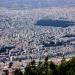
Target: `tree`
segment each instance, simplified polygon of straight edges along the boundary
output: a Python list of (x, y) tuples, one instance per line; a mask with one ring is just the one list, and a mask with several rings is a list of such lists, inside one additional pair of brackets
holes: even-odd
[(48, 75), (48, 55), (45, 59), (44, 65), (45, 71), (45, 75)]
[(56, 67), (57, 67), (51, 60), (50, 64), (50, 68), (52, 71), (52, 75), (58, 75), (58, 72)]
[(35, 60), (32, 60), (29, 65), (25, 68), (25, 74), (23, 75), (37, 75), (37, 69), (35, 65)]
[(14, 75), (23, 75), (20, 69), (16, 69), (14, 73)]
[(30, 64), (26, 66), (25, 70), (24, 75), (30, 75)]
[(60, 73), (60, 75), (64, 75), (73, 74), (71, 73), (75, 74), (75, 58), (73, 58), (68, 61), (62, 62), (59, 67)]
[(75, 75), (75, 72), (71, 69), (67, 71), (66, 74), (67, 75)]
[(4, 74), (7, 75), (8, 75), (8, 70), (4, 70)]
[(43, 63), (40, 61), (42, 60), (40, 60), (37, 67), (37, 71), (38, 73), (36, 74), (41, 75), (42, 75), (43, 67)]

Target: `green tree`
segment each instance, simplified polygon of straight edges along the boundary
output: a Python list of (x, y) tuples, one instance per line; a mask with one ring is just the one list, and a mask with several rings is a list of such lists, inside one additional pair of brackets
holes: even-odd
[(67, 75), (75, 75), (75, 72), (71, 69), (67, 71), (66, 74)]
[[(73, 58), (68, 61), (62, 62), (59, 67), (60, 73), (60, 75), (66, 75), (70, 73), (68, 72), (72, 73), (74, 73), (75, 75), (75, 58)], [(73, 72), (71, 72), (71, 71), (72, 71)]]
[(30, 75), (30, 64), (26, 66), (25, 70), (24, 75)]
[(20, 69), (16, 69), (14, 73), (14, 75), (23, 75)]
[(35, 62), (35, 60), (32, 60), (29, 65), (25, 68), (25, 72), (24, 75), (37, 75), (37, 70)]
[(50, 68), (52, 71), (52, 75), (58, 75), (57, 67), (51, 60), (50, 64)]
[(42, 60), (40, 60), (37, 67), (37, 73), (38, 75), (42, 75), (43, 67), (43, 63), (40, 61)]

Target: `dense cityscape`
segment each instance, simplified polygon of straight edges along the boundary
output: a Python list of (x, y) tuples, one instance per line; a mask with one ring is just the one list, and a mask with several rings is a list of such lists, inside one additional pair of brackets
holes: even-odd
[[(14, 64), (13, 67), (18, 67), (22, 68), (22, 71), (24, 71), (24, 67), (25, 69), (27, 63), (31, 61), (33, 59), (35, 59), (37, 62), (42, 59), (42, 62), (46, 56), (48, 56), (50, 61), (50, 59), (54, 60), (55, 63), (60, 63), (61, 60), (63, 56), (66, 58), (70, 58), (75, 55), (75, 8), (45, 8), (35, 9), (27, 10), (29, 9), (23, 10), (17, 10), (3, 9), (4, 8), (0, 9), (0, 69), (1, 71), (7, 69), (10, 62), (12, 62)], [(46, 24), (48, 25), (45, 25)]]

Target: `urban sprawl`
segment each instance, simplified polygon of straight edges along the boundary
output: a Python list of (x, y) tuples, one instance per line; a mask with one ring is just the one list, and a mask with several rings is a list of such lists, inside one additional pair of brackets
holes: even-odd
[(0, 9), (0, 60), (1, 64), (6, 62), (13, 61), (11, 62), (18, 61), (22, 61), (34, 59), (44, 59), (47, 55), (50, 58), (59, 58), (63, 56), (68, 57), (73, 56), (75, 53), (75, 27), (74, 25), (70, 25), (66, 27), (50, 26), (37, 25), (37, 23), (40, 19), (40, 22), (42, 19), (49, 20), (47, 19), (63, 22), (63, 24), (66, 19), (66, 22), (72, 21), (75, 22), (75, 8), (68, 8), (70, 9), (64, 8), (50, 8), (46, 9), (40, 9), (24, 10), (14, 10), (4, 9)]

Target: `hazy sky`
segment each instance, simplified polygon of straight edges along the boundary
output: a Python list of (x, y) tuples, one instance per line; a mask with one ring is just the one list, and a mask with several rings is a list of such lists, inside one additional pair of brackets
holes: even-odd
[(34, 7), (32, 8), (39, 7), (57, 7), (55, 6), (60, 7), (71, 7), (69, 6), (74, 7), (75, 5), (75, 0), (0, 0), (0, 7), (8, 7), (6, 8), (10, 7), (8, 8), (13, 7)]

